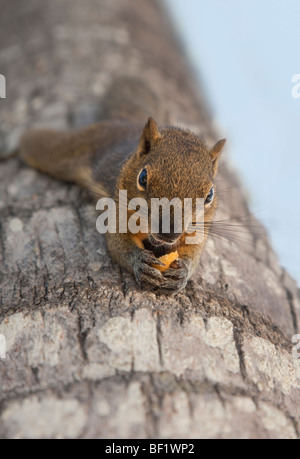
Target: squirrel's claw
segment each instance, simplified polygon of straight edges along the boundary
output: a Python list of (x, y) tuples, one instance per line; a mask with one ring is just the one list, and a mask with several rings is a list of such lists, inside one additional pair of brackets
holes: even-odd
[(137, 283), (140, 287), (146, 288), (158, 294), (168, 294), (168, 295), (176, 293), (185, 287), (187, 282), (189, 271), (188, 261), (180, 259), (177, 263), (177, 268), (170, 267), (165, 271), (162, 272), (150, 265), (163, 265), (150, 251), (143, 251), (135, 261), (134, 266), (134, 276)]
[(160, 271), (152, 267), (151, 265), (156, 264), (163, 264), (150, 252), (146, 251), (142, 251), (136, 259), (134, 263), (133, 270), (134, 277), (137, 283), (140, 287), (144, 286), (157, 287), (160, 285), (162, 279), (162, 275)]
[(178, 259), (176, 262), (177, 268), (173, 268), (171, 267), (165, 271), (163, 273), (164, 280), (162, 284), (162, 288), (160, 289), (159, 293), (168, 294), (172, 293), (175, 294), (186, 286), (189, 274), (189, 264), (187, 260), (182, 259)]

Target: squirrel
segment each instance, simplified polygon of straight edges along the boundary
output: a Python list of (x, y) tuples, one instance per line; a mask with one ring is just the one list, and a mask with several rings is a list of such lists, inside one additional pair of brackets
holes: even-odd
[[(177, 292), (186, 286), (188, 280), (197, 266), (217, 204), (214, 180), (217, 173), (219, 157), (225, 143), (225, 139), (218, 141), (212, 148), (208, 148), (204, 141), (188, 130), (174, 127), (159, 128), (154, 119), (150, 117), (144, 127), (139, 123), (122, 120), (113, 120), (101, 121), (91, 126), (81, 129), (67, 132), (41, 129), (27, 131), (21, 137), (17, 154), (30, 166), (57, 179), (75, 183), (100, 196), (111, 196), (119, 206), (119, 190), (127, 190), (128, 200), (138, 197), (145, 199), (150, 207), (151, 198), (166, 198), (171, 200), (175, 197), (183, 198), (204, 198), (204, 238), (200, 244), (187, 244), (185, 231), (177, 235), (171, 222), (170, 233), (131, 234), (129, 230), (125, 233), (106, 233), (107, 246), (112, 259), (132, 274), (140, 287), (165, 294)], [(158, 258), (176, 250), (179, 258), (163, 271), (155, 268), (163, 264)]]

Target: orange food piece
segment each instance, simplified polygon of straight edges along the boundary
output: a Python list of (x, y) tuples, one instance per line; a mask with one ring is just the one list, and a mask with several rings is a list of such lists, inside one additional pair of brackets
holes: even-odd
[(173, 252), (172, 252), (169, 254), (164, 255), (159, 258), (158, 258), (161, 262), (165, 264), (165, 266), (153, 265), (153, 267), (154, 267), (162, 272), (167, 270), (173, 262), (179, 258), (179, 255), (177, 251)]
[[(152, 265), (152, 267), (156, 268), (162, 272), (167, 270), (173, 262), (179, 258), (179, 255), (177, 251), (176, 251), (165, 255), (158, 258), (163, 264), (164, 262), (164, 266), (156, 265)], [(136, 234), (131, 236), (133, 240), (138, 247), (142, 249), (144, 249), (144, 245), (142, 241), (147, 235), (142, 233), (138, 233)]]

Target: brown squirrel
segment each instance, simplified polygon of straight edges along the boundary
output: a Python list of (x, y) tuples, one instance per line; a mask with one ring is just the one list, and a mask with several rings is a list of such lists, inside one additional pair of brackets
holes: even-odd
[[(151, 198), (166, 198), (171, 200), (175, 197), (184, 198), (203, 198), (205, 203), (204, 226), (206, 228), (204, 238), (200, 244), (186, 244), (186, 233), (176, 234), (171, 220), (170, 233), (143, 234), (135, 235), (129, 233), (106, 233), (107, 246), (112, 257), (119, 265), (132, 273), (139, 286), (146, 287), (158, 293), (172, 293), (184, 288), (198, 263), (217, 204), (217, 199), (214, 190), (214, 179), (217, 173), (219, 156), (225, 143), (223, 138), (210, 150), (200, 138), (187, 130), (171, 127), (160, 129), (151, 117), (143, 128), (139, 123), (111, 120), (103, 121), (84, 129), (67, 132), (48, 130), (34, 130), (26, 132), (20, 139), (19, 156), (32, 167), (61, 180), (74, 182), (101, 196), (112, 196), (118, 206), (119, 190), (127, 190), (128, 200), (137, 197), (144, 198), (150, 207)], [(177, 250), (179, 259), (163, 272), (154, 268), (163, 264), (158, 257)]]

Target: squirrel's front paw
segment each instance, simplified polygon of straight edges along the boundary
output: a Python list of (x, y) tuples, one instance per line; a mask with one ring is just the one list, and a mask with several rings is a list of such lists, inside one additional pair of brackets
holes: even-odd
[(155, 265), (159, 265), (163, 266), (163, 263), (156, 258), (151, 252), (145, 250), (139, 252), (135, 258), (133, 264), (133, 271), (134, 277), (137, 283), (141, 287), (147, 287), (152, 289), (150, 290), (155, 290), (155, 288), (160, 287), (163, 281), (163, 277), (160, 271), (152, 266)]
[(180, 259), (174, 262), (173, 266), (162, 272), (152, 266), (155, 265), (163, 265), (151, 252), (147, 251), (139, 252), (139, 255), (134, 262), (133, 268), (135, 280), (140, 287), (149, 289), (160, 294), (169, 294), (178, 292), (186, 286), (189, 274), (189, 264), (188, 260)]
[(185, 259), (180, 258), (173, 263), (172, 263), (170, 268), (163, 272), (164, 281), (162, 287), (160, 290), (161, 293), (175, 293), (186, 287), (187, 282), (189, 277), (190, 266), (190, 262)]

